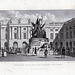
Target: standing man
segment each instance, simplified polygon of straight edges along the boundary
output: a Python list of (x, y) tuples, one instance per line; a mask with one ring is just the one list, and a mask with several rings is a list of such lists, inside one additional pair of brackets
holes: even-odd
[(37, 55), (37, 50), (35, 46), (35, 55)]
[(63, 46), (61, 53), (61, 57), (65, 58), (65, 48)]
[(4, 49), (2, 47), (2, 57), (4, 57)]
[(44, 52), (44, 55), (46, 59), (47, 57), (48, 52), (47, 47)]

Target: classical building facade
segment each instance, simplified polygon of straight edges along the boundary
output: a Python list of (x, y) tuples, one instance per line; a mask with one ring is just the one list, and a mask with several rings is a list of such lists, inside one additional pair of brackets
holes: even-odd
[(58, 48), (63, 47), (68, 48), (72, 49), (70, 48), (75, 48), (75, 18), (72, 18), (72, 19), (65, 22), (58, 34), (54, 40), (53, 43), (54, 48)]
[[(0, 30), (1, 28), (0, 33), (1, 38), (0, 39), (1, 43), (0, 41), (1, 48), (3, 48), (8, 47), (9, 44), (9, 49), (10, 48), (14, 47), (15, 49), (16, 47), (21, 48), (23, 47), (23, 43), (28, 43), (29, 45), (29, 39), (33, 36), (31, 35), (32, 33), (31, 29), (32, 31), (32, 24), (28, 22), (29, 23), (23, 23), (19, 21), (16, 21), (16, 23), (13, 23), (13, 21), (8, 22), (8, 21), (5, 23), (2, 22), (0, 25)], [(44, 28), (46, 32), (46, 36), (49, 40), (49, 42), (51, 45), (53, 41), (60, 30), (63, 24), (63, 22), (48, 22), (50, 23), (46, 23), (44, 27)]]

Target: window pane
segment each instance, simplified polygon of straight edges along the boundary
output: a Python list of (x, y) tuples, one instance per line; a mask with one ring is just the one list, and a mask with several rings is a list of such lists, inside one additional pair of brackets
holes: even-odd
[(55, 37), (56, 37), (58, 33), (55, 33)]
[(26, 30), (26, 28), (23, 29)]
[(14, 39), (17, 39), (17, 33), (14, 33)]
[(70, 33), (70, 38), (72, 38), (72, 30)]
[(60, 38), (63, 39), (63, 33), (60, 33)]
[(58, 31), (58, 29), (55, 29), (55, 31)]
[(53, 29), (50, 29), (50, 31), (53, 31)]
[(14, 30), (17, 30), (17, 28), (14, 28)]
[(26, 33), (24, 33), (24, 39), (26, 39)]
[(53, 33), (50, 33), (50, 39), (53, 39)]
[(75, 29), (74, 31), (74, 39), (75, 37)]
[(5, 39), (7, 39), (7, 34), (5, 34)]
[(68, 32), (66, 32), (66, 39), (68, 39)]

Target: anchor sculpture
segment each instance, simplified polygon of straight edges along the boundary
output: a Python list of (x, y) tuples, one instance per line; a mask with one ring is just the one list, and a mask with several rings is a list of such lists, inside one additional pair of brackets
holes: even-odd
[(36, 23), (31, 22), (31, 23), (33, 26), (32, 33), (32, 37), (35, 38), (46, 38), (46, 33), (44, 29), (43, 31), (43, 28), (45, 24), (46, 23), (42, 24), (41, 23), (41, 19), (37, 18)]

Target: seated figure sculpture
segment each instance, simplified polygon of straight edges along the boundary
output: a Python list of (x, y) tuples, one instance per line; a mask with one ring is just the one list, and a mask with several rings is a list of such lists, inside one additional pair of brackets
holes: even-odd
[(42, 24), (39, 22), (42, 21), (38, 18), (37, 17), (36, 24), (32, 23), (34, 22), (31, 22), (33, 26), (32, 33), (32, 37), (35, 38), (46, 38), (46, 33), (44, 29), (43, 31), (43, 28), (45, 24), (46, 23)]

